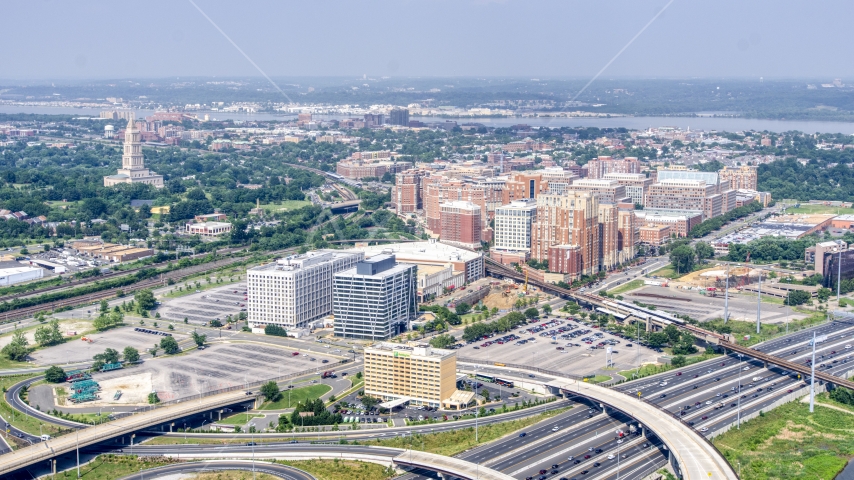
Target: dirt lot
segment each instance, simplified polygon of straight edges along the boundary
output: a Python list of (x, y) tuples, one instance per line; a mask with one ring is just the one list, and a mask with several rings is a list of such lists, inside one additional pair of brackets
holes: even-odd
[[(65, 321), (60, 321), (60, 328), (64, 335), (72, 335), (79, 334), (85, 331), (92, 330), (92, 323), (84, 320), (67, 320)], [(9, 343), (10, 343), (14, 332), (12, 332), (1, 337), (0, 338), (0, 349)], [(35, 344), (34, 334), (36, 329), (34, 328), (26, 331), (25, 336), (30, 344)]]
[[(111, 348), (121, 352), (126, 346), (131, 346), (141, 351), (153, 347), (155, 343), (159, 343), (163, 337), (134, 331), (134, 327), (128, 326), (86, 336), (92, 339), (92, 343), (81, 340), (71, 340), (59, 345), (35, 351), (30, 355), (36, 363), (44, 365), (62, 364), (87, 361), (91, 360), (94, 355), (102, 352), (107, 348)], [(179, 342), (187, 337), (183, 334), (173, 333), (174, 338)]]

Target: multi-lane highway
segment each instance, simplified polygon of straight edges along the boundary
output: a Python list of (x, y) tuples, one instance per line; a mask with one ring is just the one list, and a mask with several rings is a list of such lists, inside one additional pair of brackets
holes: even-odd
[[(619, 385), (617, 389), (630, 395), (640, 396), (670, 412), (706, 435), (711, 436), (723, 430), (741, 417), (769, 408), (774, 403), (807, 387), (810, 378), (772, 366), (765, 368), (761, 361), (730, 354), (719, 359), (707, 361), (681, 369)], [(843, 378), (854, 369), (854, 325), (845, 321), (839, 321), (792, 334), (765, 343), (754, 349), (804, 365), (812, 356), (810, 344), (814, 330), (819, 335), (827, 335), (827, 339), (816, 346), (816, 369)]]

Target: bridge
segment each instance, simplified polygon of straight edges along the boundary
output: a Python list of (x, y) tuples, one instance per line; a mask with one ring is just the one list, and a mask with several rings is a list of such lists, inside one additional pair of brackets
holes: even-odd
[(343, 213), (354, 212), (358, 210), (361, 202), (360, 198), (355, 200), (351, 200), (333, 203), (328, 205), (332, 213)]

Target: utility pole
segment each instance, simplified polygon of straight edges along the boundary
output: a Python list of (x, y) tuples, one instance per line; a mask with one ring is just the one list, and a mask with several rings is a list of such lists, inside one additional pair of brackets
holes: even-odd
[(761, 306), (761, 277), (763, 271), (759, 270), (758, 292), (757, 312), (756, 321), (756, 335), (760, 334), (760, 328)]
[(809, 406), (810, 413), (814, 413), (814, 400), (815, 388), (814, 384), (815, 378), (815, 361), (816, 339), (816, 331), (813, 332), (812, 349), (811, 374), (810, 395), (810, 408)]
[(725, 302), (724, 323), (726, 324), (728, 320), (728, 291), (729, 269), (730, 265), (728, 264), (727, 263), (727, 268), (725, 276), (726, 276), (725, 283)]
[(839, 304), (840, 298), (841, 276), (842, 251), (841, 248), (840, 247), (838, 264), (837, 283), (837, 301)]

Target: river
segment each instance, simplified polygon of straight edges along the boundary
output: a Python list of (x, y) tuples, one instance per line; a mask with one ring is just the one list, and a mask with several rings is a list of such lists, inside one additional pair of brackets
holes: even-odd
[[(690, 117), (634, 116), (603, 118), (577, 117), (569, 118), (522, 118), (518, 117), (480, 118), (414, 117), (410, 120), (419, 120), (425, 122), (440, 122), (446, 120), (452, 120), (462, 123), (474, 122), (494, 127), (504, 127), (520, 124), (535, 126), (568, 127), (589, 127), (612, 128), (621, 127), (638, 130), (654, 127), (672, 126), (684, 129), (729, 131), (733, 132), (747, 130), (782, 132), (795, 130), (807, 133), (831, 133), (854, 134), (854, 123), (850, 122), (757, 119), (705, 116)], [(101, 109), (61, 107), (48, 107), (0, 105), (0, 113), (63, 114), (82, 116), (98, 116)], [(294, 118), (292, 114), (211, 112), (190, 112), (201, 116), (206, 113), (213, 119), (223, 120), (228, 119), (249, 121), (282, 120)], [(315, 115), (316, 119), (340, 119), (352, 116), (342, 115)], [(143, 116), (150, 115), (154, 111), (148, 110), (139, 110), (138, 115)]]

